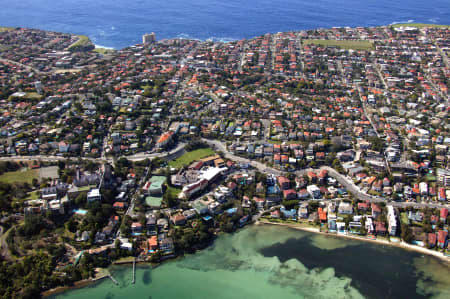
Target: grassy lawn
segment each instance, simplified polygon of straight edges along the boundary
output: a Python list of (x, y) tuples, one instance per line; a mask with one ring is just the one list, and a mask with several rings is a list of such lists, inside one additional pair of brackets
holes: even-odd
[(436, 182), (437, 178), (436, 176), (432, 175), (426, 175), (426, 177), (425, 177), (428, 182)]
[(209, 148), (200, 148), (202, 149), (197, 149), (193, 151), (185, 153), (185, 154), (175, 160), (169, 162), (169, 167), (179, 168), (183, 166), (188, 165), (194, 161), (210, 156), (215, 154), (214, 151)]
[(36, 100), (41, 100), (43, 96), (41, 95), (36, 92), (27, 92), (25, 96), (23, 98), (27, 99)]
[(24, 200), (35, 200), (39, 199), (39, 191), (33, 191), (28, 193), (28, 197)]
[(166, 192), (170, 194), (172, 197), (173, 198), (178, 198), (178, 196), (181, 191), (181, 189), (173, 187), (167, 186), (167, 188)]
[(406, 212), (402, 212), (401, 215), (400, 220), (401, 218), (401, 223), (404, 224), (409, 225), (409, 220)]
[(28, 169), (30, 170), (20, 170), (12, 172), (7, 172), (5, 173), (0, 176), (0, 182), (11, 184), (12, 183), (18, 182), (23, 183), (27, 182), (27, 183), (31, 184), (34, 178), (38, 179), (39, 174), (39, 170), (34, 169), (34, 170)]
[(381, 193), (379, 192), (377, 192), (373, 190), (369, 190), (368, 193), (369, 194), (375, 196), (381, 196)]
[[(36, 92), (26, 92), (24, 96), (19, 99), (21, 99), (26, 100), (24, 99), (39, 101), (44, 97)], [(15, 98), (11, 96), (9, 98), (10, 101)]]
[(93, 188), (96, 188), (96, 185), (87, 185), (89, 186), (85, 186), (79, 187), (78, 191), (81, 192), (86, 192)]
[(121, 258), (113, 262), (114, 264), (127, 263), (132, 263), (134, 259), (134, 257), (125, 257)]
[(369, 41), (361, 40), (328, 40), (310, 39), (306, 39), (302, 41), (304, 45), (306, 45), (311, 44), (325, 46), (336, 46), (343, 49), (364, 50), (370, 50), (374, 48), (373, 46), (373, 42)]
[(443, 28), (450, 27), (450, 25), (431, 24), (418, 23), (401, 23), (403, 24), (398, 24), (390, 25), (395, 28), (398, 27), (413, 27), (422, 28), (426, 27)]
[(115, 50), (111, 49), (101, 48), (95, 48), (93, 51), (103, 55), (111, 53), (114, 53)]
[(0, 32), (4, 32), (9, 31), (15, 29), (12, 27), (0, 27)]
[(67, 50), (71, 50), (72, 49), (80, 46), (84, 46), (90, 42), (90, 40), (88, 36), (84, 35), (78, 35), (79, 40), (75, 42), (67, 48)]
[(303, 220), (299, 221), (290, 220), (282, 219), (278, 219), (272, 218), (269, 216), (264, 216), (260, 218), (260, 222), (263, 223), (277, 223), (288, 224), (294, 227), (313, 228), (317, 229), (321, 227), (319, 225), (315, 225), (306, 221)]

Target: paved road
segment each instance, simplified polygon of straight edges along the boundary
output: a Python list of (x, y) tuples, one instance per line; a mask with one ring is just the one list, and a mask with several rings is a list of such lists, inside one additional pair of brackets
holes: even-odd
[[(96, 162), (106, 162), (113, 163), (113, 158), (109, 157), (105, 158), (76, 157), (68, 157), (52, 155), (38, 155), (28, 156), (14, 155), (12, 156), (4, 157), (0, 157), (0, 161), (5, 161), (18, 160), (29, 161), (38, 160), (46, 162), (52, 162), (69, 160), (72, 161), (77, 161), (80, 159), (84, 160), (88, 160)], [(155, 153), (148, 154), (146, 153), (138, 153), (133, 155), (127, 156), (120, 156), (126, 158), (131, 161), (139, 161), (147, 159), (161, 158), (172, 155), (183, 149), (186, 145), (186, 143), (179, 143), (177, 147), (169, 152)]]
[(218, 150), (224, 153), (224, 157), (228, 159), (232, 160), (236, 162), (249, 164), (257, 169), (262, 172), (268, 172), (275, 175), (282, 175), (283, 173), (282, 171), (272, 168), (268, 167), (264, 164), (257, 161), (251, 160), (243, 157), (237, 156), (233, 154), (228, 151), (225, 144), (218, 140), (211, 140), (202, 138), (203, 141), (214, 147)]
[(102, 159), (100, 158), (78, 157), (68, 157), (52, 155), (36, 155), (28, 156), (14, 155), (12, 156), (4, 157), (0, 157), (0, 161), (22, 160), (30, 160), (28, 161), (38, 160), (46, 162), (62, 161), (67, 160), (76, 161), (80, 159), (85, 160), (98, 161), (102, 161)]
[[(294, 173), (298, 176), (301, 176), (308, 173), (309, 171), (313, 171), (317, 172), (323, 169), (327, 170), (329, 175), (337, 180), (349, 192), (355, 197), (362, 201), (377, 202), (383, 202), (387, 203), (388, 201), (384, 198), (370, 195), (361, 191), (360, 188), (355, 185), (352, 180), (341, 174), (331, 167), (323, 166), (318, 169), (313, 169), (311, 168), (299, 170)], [(225, 144), (218, 140), (201, 139), (205, 142), (224, 153), (225, 158), (242, 163), (248, 163), (260, 171), (278, 176), (284, 174), (284, 172), (267, 166), (262, 163), (234, 155), (228, 151)], [(446, 204), (426, 203), (405, 202), (388, 202), (393, 206), (405, 208), (406, 207), (415, 207), (419, 208), (428, 207), (433, 208), (450, 207)]]
[[(334, 178), (350, 192), (354, 196), (360, 200), (366, 200), (372, 202), (387, 202), (386, 198), (373, 196), (363, 192), (355, 185), (352, 180), (339, 173), (331, 167), (323, 166), (318, 169), (304, 169), (296, 171), (295, 174), (299, 176), (303, 175), (310, 171), (319, 171), (322, 169), (326, 169), (329, 175)], [(263, 163), (235, 155), (233, 153), (229, 152), (224, 143), (218, 140), (213, 140), (202, 138), (202, 140), (219, 151), (223, 152), (225, 158), (232, 160), (239, 163), (245, 163), (250, 165), (257, 169), (261, 172), (275, 175), (277, 176), (282, 175), (286, 172), (266, 166)], [(130, 156), (126, 156), (126, 158), (132, 161), (140, 161), (148, 158), (151, 159), (158, 157), (162, 158), (176, 154), (178, 151), (183, 150), (186, 145), (185, 143), (180, 143), (177, 147), (169, 152), (147, 154), (141, 153)], [(0, 161), (15, 160), (30, 160), (53, 161), (65, 160), (67, 159), (76, 161), (80, 158), (71, 157), (71, 158), (56, 156), (49, 156), (37, 155), (35, 156), (20, 156), (0, 157)], [(447, 204), (425, 203), (403, 202), (391, 202), (394, 206), (401, 207), (428, 207), (432, 208), (449, 207)], [(111, 158), (107, 159), (106, 161), (99, 158), (81, 158), (98, 162), (112, 162)]]
[(34, 72), (38, 74), (46, 74), (46, 72), (43, 72), (36, 69), (30, 66), (14, 61), (8, 59), (0, 58), (0, 61), (7, 63), (13, 64), (17, 65)]
[(450, 69), (450, 64), (448, 60), (448, 58), (446, 54), (439, 46), (435, 40), (433, 40), (433, 43), (441, 56), (442, 56), (444, 63), (448, 69), (449, 67)]

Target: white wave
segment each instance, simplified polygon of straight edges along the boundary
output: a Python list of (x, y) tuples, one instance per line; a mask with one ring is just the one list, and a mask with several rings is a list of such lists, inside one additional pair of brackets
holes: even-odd
[(214, 37), (211, 37), (205, 40), (211, 40), (217, 42), (230, 42), (238, 40), (238, 39), (230, 37), (218, 37), (212, 36)]
[(411, 19), (410, 20), (404, 21), (395, 21), (390, 24), (390, 25), (401, 24), (412, 23), (415, 21)]
[(98, 48), (111, 50), (115, 50), (115, 48), (111, 47), (102, 46), (100, 45), (94, 44), (95, 48)]
[(184, 33), (181, 33), (177, 35), (176, 38), (185, 39), (195, 40), (202, 41), (206, 41), (210, 40), (216, 42), (230, 42), (235, 41), (240, 39), (229, 37), (219, 37), (213, 36), (206, 38), (202, 38), (194, 37), (188, 34)]

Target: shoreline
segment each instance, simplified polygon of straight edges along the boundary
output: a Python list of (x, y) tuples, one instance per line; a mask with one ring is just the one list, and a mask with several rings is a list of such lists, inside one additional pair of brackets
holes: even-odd
[[(50, 32), (54, 32), (72, 34), (81, 37), (80, 39), (87, 39), (94, 47), (93, 51), (96, 49), (102, 51), (120, 51), (125, 49), (139, 44), (133, 44), (123, 47), (109, 46), (105, 46), (99, 45), (94, 43), (89, 35), (85, 34), (78, 34), (70, 33), (63, 31), (28, 27), (16, 26), (0, 26), (0, 32), (5, 31), (13, 30), (17, 28), (22, 28), (32, 30), (41, 30)], [(194, 40), (204, 42), (211, 40), (214, 42), (220, 42), (225, 43), (234, 42), (238, 41), (242, 39), (250, 40), (256, 38), (265, 34), (264, 32), (258, 35), (250, 37), (234, 38), (229, 38), (225, 37), (221, 38), (212, 37), (206, 38), (198, 38), (192, 37), (187, 34), (180, 34), (185, 36), (181, 36), (167, 37), (159, 40), (178, 40), (176, 39)], [(377, 25), (371, 26), (366, 26), (371, 28), (390, 27), (400, 27), (405, 26), (416, 27), (420, 29), (424, 27), (441, 28), (449, 28), (450, 24), (426, 23), (417, 23), (412, 20), (407, 20), (406, 22), (400, 21), (395, 21), (388, 24)], [(290, 29), (282, 32), (297, 32), (311, 30), (315, 28), (304, 28), (302, 29), (298, 28), (296, 29)], [(81, 41), (79, 40), (72, 44), (68, 47), (75, 45)], [(343, 28), (346, 26), (339, 26), (335, 28)], [(265, 32), (268, 33), (275, 34), (278, 32)], [(328, 28), (334, 28), (333, 26)]]
[[(108, 278), (111, 274), (108, 269), (113, 266), (128, 266), (132, 264), (132, 261), (120, 261), (116, 262), (112, 262), (108, 268), (97, 268), (98, 272), (102, 271), (105, 272), (97, 277), (81, 280), (76, 282), (71, 286), (59, 286), (43, 292), (41, 294), (43, 298), (47, 298), (54, 295), (65, 293), (65, 292), (90, 286), (94, 285), (102, 281), (103, 279)], [(157, 264), (149, 262), (137, 262), (136, 265), (148, 265), (153, 269), (162, 264), (157, 262)]]
[(398, 242), (390, 242), (386, 240), (372, 239), (350, 235), (333, 234), (324, 232), (321, 232), (318, 228), (308, 227), (304, 227), (293, 224), (288, 223), (284, 223), (265, 221), (260, 221), (254, 224), (257, 225), (276, 225), (288, 227), (294, 229), (320, 234), (327, 236), (334, 237), (339, 237), (349, 239), (358, 240), (362, 242), (368, 242), (375, 243), (380, 245), (384, 245), (391, 246), (424, 254), (429, 255), (435, 257), (444, 262), (450, 263), (450, 258), (443, 255), (443, 253), (435, 251), (425, 248), (406, 243), (402, 241)]
[[(413, 251), (435, 257), (442, 261), (450, 264), (450, 258), (446, 257), (442, 253), (406, 243), (402, 241), (398, 242), (391, 242), (386, 240), (372, 239), (350, 235), (333, 234), (320, 231), (318, 228), (303, 226), (291, 223), (271, 222), (267, 220), (261, 220), (249, 225), (263, 226), (266, 225), (276, 225), (317, 234), (321, 234), (330, 237), (338, 237), (348, 239), (358, 240), (362, 242), (369, 242), (381, 245), (385, 245), (400, 248), (400, 249)], [(107, 271), (97, 277), (78, 281), (71, 286), (60, 286), (46, 291), (42, 293), (42, 297), (45, 298), (72, 290), (82, 288), (93, 285), (110, 276), (108, 268), (99, 268), (99, 271)], [(129, 266), (133, 261), (120, 261), (114, 262), (109, 266)], [(141, 262), (136, 264), (146, 265), (155, 268), (163, 264), (164, 260), (159, 263)], [(167, 259), (169, 261), (174, 259)]]
[(60, 286), (46, 291), (42, 293), (41, 294), (43, 298), (47, 298), (51, 296), (63, 293), (67, 291), (78, 289), (93, 285), (98, 282), (105, 278), (109, 277), (105, 275), (101, 277), (81, 280), (73, 283), (75, 284), (71, 286)]

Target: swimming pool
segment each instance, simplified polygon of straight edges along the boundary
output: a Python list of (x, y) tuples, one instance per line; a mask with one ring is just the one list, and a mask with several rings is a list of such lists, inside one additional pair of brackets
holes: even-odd
[(88, 211), (87, 210), (79, 209), (74, 209), (73, 212), (78, 215), (86, 215)]

